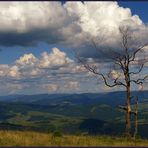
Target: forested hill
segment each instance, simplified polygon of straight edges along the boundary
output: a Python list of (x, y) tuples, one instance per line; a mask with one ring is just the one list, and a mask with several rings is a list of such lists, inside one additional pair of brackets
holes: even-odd
[[(112, 106), (119, 105), (124, 105), (126, 100), (125, 99), (126, 93), (123, 91), (118, 91), (118, 92), (100, 93), (91, 93), (73, 94), (46, 94), (28, 95), (14, 95), (4, 96), (0, 96), (0, 101), (9, 102), (15, 102), (36, 104), (45, 105), (50, 104), (54, 104), (66, 102), (79, 104), (92, 104), (96, 103), (112, 105)], [(135, 101), (134, 99), (137, 95), (139, 98), (139, 102), (147, 102), (148, 100), (148, 91), (143, 91), (141, 92), (135, 91), (133, 92), (132, 93), (133, 98), (132, 100), (133, 104)]]

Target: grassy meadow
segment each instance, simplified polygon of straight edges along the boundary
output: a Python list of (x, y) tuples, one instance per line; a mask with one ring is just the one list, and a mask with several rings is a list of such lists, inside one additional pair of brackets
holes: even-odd
[(82, 135), (78, 136), (70, 135), (56, 136), (52, 134), (43, 133), (27, 131), (13, 131), (1, 130), (0, 133), (0, 146), (148, 146), (148, 140), (136, 139), (135, 141), (134, 139), (130, 140), (125, 138), (120, 137), (102, 136), (92, 136)]

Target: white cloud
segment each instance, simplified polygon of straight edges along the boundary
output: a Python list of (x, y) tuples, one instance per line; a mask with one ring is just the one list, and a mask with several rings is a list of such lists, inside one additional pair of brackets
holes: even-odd
[[(85, 37), (86, 33), (90, 38), (97, 37), (101, 35), (105, 36), (107, 31), (107, 38), (109, 43), (112, 44), (116, 42), (118, 38), (118, 33), (117, 29), (121, 24), (131, 25), (133, 29), (137, 28), (141, 29), (137, 33), (141, 32), (142, 36), (146, 36), (145, 35), (148, 29), (147, 28), (137, 14), (132, 16), (130, 8), (124, 8), (119, 6), (117, 2), (90, 2), (67, 2), (63, 5), (59, 2), (0, 2), (0, 27), (1, 25), (0, 32), (1, 38), (0, 43), (8, 45), (14, 44), (27, 45), (33, 44), (39, 41), (43, 41), (44, 42), (61, 44), (62, 43), (67, 44), (71, 46), (85, 46), (86, 39)], [(11, 35), (13, 39), (6, 42), (2, 36), (5, 35), (11, 39)]]
[(15, 65), (11, 67), (10, 68), (8, 75), (9, 76), (17, 79), (18, 77), (19, 79), (20, 75), (19, 68)]
[(79, 83), (76, 81), (69, 81), (68, 83), (64, 85), (64, 88), (70, 90), (78, 90), (79, 88)]
[[(32, 53), (26, 54), (25, 54), (18, 59), (13, 63), (15, 64), (11, 66), (5, 65), (0, 65), (0, 75), (3, 76), (8, 73), (9, 76), (15, 78), (28, 78), (32, 77), (33, 78), (45, 75), (48, 73), (48, 69), (54, 70), (58, 70), (62, 72), (62, 71), (62, 67), (64, 71), (63, 72), (65, 72), (66, 68), (71, 66), (68, 65), (73, 65), (75, 69), (76, 65), (75, 66), (74, 61), (67, 56), (66, 53), (61, 51), (57, 48), (52, 48), (52, 52), (51, 53), (43, 52), (39, 58), (35, 57)], [(67, 71), (68, 73), (69, 71), (69, 67)]]
[(9, 70), (9, 66), (4, 64), (1, 64), (0, 67), (0, 77), (6, 76)]
[[(47, 28), (49, 26), (54, 28), (58, 26), (59, 27), (63, 22), (64, 24), (65, 17), (64, 10), (59, 2), (4, 2), (0, 3), (0, 26), (1, 26), (0, 30), (3, 31), (15, 31), (20, 33), (29, 31), (33, 29)], [(54, 13), (55, 11), (56, 9), (56, 13)]]
[(114, 79), (119, 78), (119, 73), (117, 71), (113, 70), (111, 72), (111, 77)]
[(5, 82), (2, 83), (1, 81), (0, 92), (1, 95), (16, 94), (20, 92), (25, 88), (29, 86), (26, 84), (17, 84), (10, 82), (5, 81)]
[[(44, 52), (43, 52), (39, 58), (35, 57), (32, 53), (28, 54), (25, 54), (16, 60), (13, 64), (9, 65), (0, 65), (0, 79), (1, 83), (5, 83), (5, 86), (1, 87), (0, 88), (2, 91), (5, 87), (9, 93), (16, 93), (22, 90), (27, 87), (31, 89), (32, 86), (37, 85), (38, 87), (42, 86), (41, 88), (43, 92), (57, 92), (74, 91), (78, 90), (79, 86), (78, 82), (71, 79), (75, 79), (74, 76), (80, 74), (84, 72), (84, 69), (77, 65), (76, 64), (73, 60), (68, 57), (65, 52), (60, 51), (58, 48), (53, 48), (51, 52), (50, 53)], [(42, 62), (42, 66), (40, 65)], [(86, 74), (86, 69), (85, 72)]]
[(15, 65), (11, 66), (2, 64), (1, 66), (0, 64), (0, 75), (1, 79), (9, 77), (12, 78), (18, 79), (20, 76), (19, 68)]
[(25, 54), (19, 58), (19, 59), (15, 61), (16, 67), (17, 67), (21, 77), (23, 78), (32, 77), (32, 78), (37, 77), (41, 75), (42, 75), (42, 70), (38, 69), (37, 67), (39, 60), (39, 59), (35, 57), (32, 53), (28, 54)]
[[(139, 16), (135, 15), (133, 17), (129, 8), (127, 8), (119, 7), (118, 3), (116, 2), (94, 2), (90, 1), (92, 2), (84, 2), (84, 4), (80, 2), (67, 2), (64, 6), (67, 10), (70, 15), (72, 16), (74, 15), (78, 17), (79, 19), (77, 22), (81, 27), (84, 33), (85, 32), (86, 32), (93, 37), (95, 37), (102, 34), (105, 35), (107, 31), (108, 36), (109, 40), (112, 35), (115, 36), (119, 35), (118, 34), (118, 30), (117, 30), (119, 26), (125, 24), (134, 27), (134, 28), (145, 27), (141, 20), (140, 20)], [(105, 32), (103, 32), (104, 30), (105, 28)]]
[[(1, 64), (0, 67), (0, 81), (2, 85), (0, 86), (0, 90), (1, 94), (16, 93), (28, 92), (33, 93), (35, 93), (31, 91), (35, 91), (39, 93), (48, 93), (46, 92), (53, 93), (58, 92), (62, 93), (81, 92), (98, 92), (99, 87), (97, 83), (94, 89), (93, 85), (97, 82), (103, 86), (104, 86), (104, 83), (102, 83), (102, 79), (98, 81), (97, 78), (100, 78), (86, 70), (83, 66), (79, 65), (78, 65), (71, 59), (67, 56), (65, 52), (61, 51), (54, 47), (50, 53), (46, 53), (46, 55), (41, 54), (41, 56), (37, 58), (32, 54), (26, 54), (17, 59), (13, 64), (9, 65)], [(112, 69), (111, 76), (111, 77), (115, 79), (116, 78), (120, 75), (121, 80), (124, 77), (117, 71)], [(43, 63), (44, 59), (48, 59), (44, 61), (47, 62), (49, 63), (44, 68), (40, 68), (39, 63)], [(104, 87), (102, 87), (101, 91), (109, 91), (111, 90)], [(103, 63), (99, 64), (102, 68), (105, 67), (104, 63), (102, 64)], [(102, 69), (98, 69), (102, 72), (103, 72)], [(51, 62), (55, 60), (56, 62)], [(56, 61), (57, 58), (58, 61)], [(89, 61), (92, 62), (92, 60)], [(67, 61), (65, 60), (68, 59)], [(141, 76), (144, 74), (140, 75)], [(138, 77), (133, 77), (136, 78)]]
[(45, 89), (49, 92), (56, 92), (59, 88), (59, 86), (55, 84), (44, 84), (43, 87), (43, 89)]
[(27, 65), (30, 66), (34, 66), (37, 61), (37, 58), (31, 53), (29, 54), (25, 54), (17, 60), (16, 59), (16, 64), (21, 67), (23, 67)]
[(52, 53), (48, 54), (47, 52), (43, 52), (42, 55), (42, 57), (40, 61), (39, 62), (39, 67), (42, 68), (55, 68), (63, 66), (66, 64), (68, 64), (74, 61), (70, 59), (69, 59), (66, 54), (67, 53), (65, 53), (61, 51), (57, 48), (53, 48), (52, 51)]
[(39, 58), (35, 57), (32, 53), (26, 54), (25, 54), (19, 58), (11, 65), (0, 65), (0, 76), (3, 77), (9, 76), (17, 79), (20, 78), (20, 79), (29, 78), (33, 77), (32, 78), (36, 77), (50, 74), (52, 71), (58, 74), (70, 73), (79, 73), (86, 72), (86, 70), (80, 66), (76, 65), (76, 63), (66, 55), (66, 53), (61, 51), (57, 48), (52, 48), (52, 50), (50, 53), (44, 52), (43, 52)]
[(63, 83), (59, 83), (45, 84), (42, 85), (43, 89), (47, 90), (49, 92), (53, 92), (51, 93), (57, 92), (61, 92), (59, 93), (64, 92), (62, 93), (67, 92), (72, 92), (78, 90), (79, 90), (79, 83), (76, 81), (69, 81), (65, 83), (65, 81), (63, 85)]

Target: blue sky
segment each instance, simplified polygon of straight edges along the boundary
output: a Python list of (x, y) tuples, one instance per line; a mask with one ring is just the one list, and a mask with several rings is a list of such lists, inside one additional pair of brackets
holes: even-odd
[(136, 1), (138, 2), (134, 1), (135, 2), (129, 1), (124, 1), (126, 2), (122, 1), (117, 2), (119, 3), (119, 6), (126, 7), (130, 8), (132, 12), (133, 15), (136, 14), (144, 21), (142, 22), (148, 23), (148, 14), (147, 16), (148, 11), (148, 7), (147, 4), (148, 6), (148, 1)]
[[(73, 51), (75, 50), (85, 57), (92, 56), (92, 59), (96, 54), (93, 50), (91, 45), (87, 42), (88, 37), (94, 38), (101, 34), (103, 34), (105, 29), (109, 29), (108, 38), (112, 35), (111, 29), (113, 32), (121, 24), (125, 23), (135, 28), (139, 28), (145, 33), (141, 35), (143, 40), (146, 38), (148, 18), (148, 2), (143, 2), (120, 1), (118, 2), (88, 2), (84, 3), (78, 2), (66, 2), (62, 4), (59, 2), (35, 2), (37, 3), (29, 2), (0, 2), (0, 51), (0, 84), (1, 82), (0, 92), (2, 95), (9, 94), (16, 94), (53, 93), (71, 93), (94, 92), (100, 92), (113, 91), (102, 85), (103, 83), (101, 79), (90, 73), (81, 65), (77, 64), (74, 58)], [(116, 46), (118, 35), (114, 32), (112, 40), (108, 40), (107, 44)], [(118, 87), (112, 90), (122, 90), (123, 89)], [(100, 65), (99, 70), (102, 69), (102, 65)], [(135, 90), (138, 87), (134, 87)], [(128, 10), (124, 8), (129, 8)]]

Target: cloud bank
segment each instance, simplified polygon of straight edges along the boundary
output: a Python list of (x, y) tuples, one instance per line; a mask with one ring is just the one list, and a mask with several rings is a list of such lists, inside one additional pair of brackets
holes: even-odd
[(21, 46), (35, 46), (39, 42), (46, 42), (50, 44), (64, 44), (69, 45), (72, 47), (80, 47), (87, 46), (87, 39), (97, 37), (101, 35), (107, 34), (107, 42), (110, 44), (116, 43), (118, 36), (118, 32), (117, 28), (122, 24), (130, 25), (132, 28), (137, 29), (137, 27), (143, 36), (148, 32), (147, 26), (141, 20), (138, 15), (132, 15), (130, 9), (128, 8), (119, 7), (118, 2), (100, 2), (67, 2), (63, 5), (59, 2), (0, 2), (0, 44), (6, 46), (20, 45)]
[(0, 87), (0, 93), (2, 94), (7, 92), (7, 94), (14, 93), (24, 93), (26, 89), (27, 92), (32, 90), (33, 89), (39, 93), (56, 93), (75, 92), (75, 91), (79, 92), (83, 91), (80, 88), (80, 83), (86, 82), (89, 77), (93, 77), (86, 71), (86, 69), (80, 65), (76, 64), (75, 61), (69, 58), (66, 53), (57, 48), (52, 48), (52, 50), (50, 53), (44, 52), (38, 57), (35, 57), (32, 53), (26, 54), (25, 54), (14, 61), (13, 64), (0, 64), (0, 83), (2, 84)]

